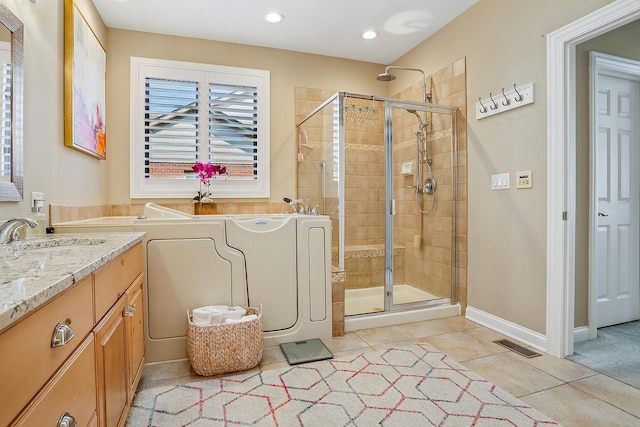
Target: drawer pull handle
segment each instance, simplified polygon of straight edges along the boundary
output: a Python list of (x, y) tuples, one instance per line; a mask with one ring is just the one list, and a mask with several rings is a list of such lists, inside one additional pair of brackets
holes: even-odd
[(51, 343), (51, 348), (61, 347), (65, 345), (74, 338), (75, 334), (71, 327), (65, 322), (59, 322), (56, 326), (53, 332)]
[(125, 309), (124, 314), (126, 316), (131, 317), (135, 316), (136, 308), (137, 308), (137, 304), (134, 304), (130, 305)]
[(68, 413), (64, 412), (61, 416), (59, 420), (58, 419), (57, 427), (77, 427), (77, 423), (74, 417)]

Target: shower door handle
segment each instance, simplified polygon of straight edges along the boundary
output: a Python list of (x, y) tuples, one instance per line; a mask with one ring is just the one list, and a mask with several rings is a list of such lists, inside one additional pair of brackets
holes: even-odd
[(394, 216), (396, 211), (395, 206), (395, 199), (391, 199), (390, 208), (390, 215)]

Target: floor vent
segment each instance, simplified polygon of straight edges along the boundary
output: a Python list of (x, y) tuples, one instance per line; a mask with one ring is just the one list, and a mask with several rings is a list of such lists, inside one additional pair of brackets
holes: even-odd
[(536, 357), (541, 356), (541, 354), (526, 348), (507, 339), (497, 340), (493, 341), (493, 342), (506, 348), (524, 357), (528, 358), (532, 358)]

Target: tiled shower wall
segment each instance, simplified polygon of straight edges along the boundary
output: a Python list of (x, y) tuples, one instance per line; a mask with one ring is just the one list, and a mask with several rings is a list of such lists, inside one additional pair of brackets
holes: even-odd
[[(457, 201), (455, 213), (456, 234), (452, 238), (454, 208), (454, 188), (450, 167), (452, 156), (450, 141), (452, 131), (448, 116), (428, 114), (430, 124), (428, 130), (429, 150), (434, 176), (438, 184), (436, 209), (427, 215), (418, 214), (415, 205), (415, 177), (399, 175), (402, 163), (416, 160), (415, 133), (418, 128), (416, 116), (403, 112), (394, 118), (394, 180), (397, 212), (394, 245), (396, 282), (404, 282), (442, 296), (449, 296), (453, 261), (458, 301), (466, 308), (467, 262), (467, 161), (466, 106), (466, 64), (464, 57), (427, 78), (427, 87), (432, 96), (430, 102), (457, 108)], [(345, 104), (356, 106), (354, 120), (345, 120), (345, 152), (346, 160), (345, 183), (346, 200), (345, 219), (345, 266), (348, 289), (382, 284), (384, 280), (384, 203), (384, 148), (382, 104), (377, 105), (376, 123), (359, 121), (359, 109), (373, 108), (371, 101), (345, 98)], [(319, 162), (327, 157), (327, 138), (333, 138), (323, 128), (326, 120), (332, 120), (332, 113), (326, 112), (307, 124), (308, 143), (314, 149), (302, 148), (304, 161), (299, 163), (298, 190), (317, 200), (321, 199), (318, 183)], [(295, 94), (296, 106), (296, 124), (336, 92), (297, 87)], [(418, 101), (422, 99), (422, 85), (417, 83), (392, 97)], [(335, 217), (338, 191), (325, 184), (328, 200), (325, 212)], [(455, 261), (451, 257), (452, 239), (457, 242)], [(429, 209), (431, 200), (427, 195), (422, 205), (423, 209)], [(334, 223), (334, 246), (337, 246), (337, 222)], [(352, 110), (346, 109), (344, 118), (351, 118)]]

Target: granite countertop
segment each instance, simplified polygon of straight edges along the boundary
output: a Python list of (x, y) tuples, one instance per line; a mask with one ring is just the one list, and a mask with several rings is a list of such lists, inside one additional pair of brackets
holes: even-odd
[(122, 233), (83, 233), (55, 234), (39, 239), (32, 239), (0, 246), (0, 331), (4, 329), (42, 305), (60, 293), (118, 256), (142, 240), (145, 233), (135, 232), (126, 232)]

